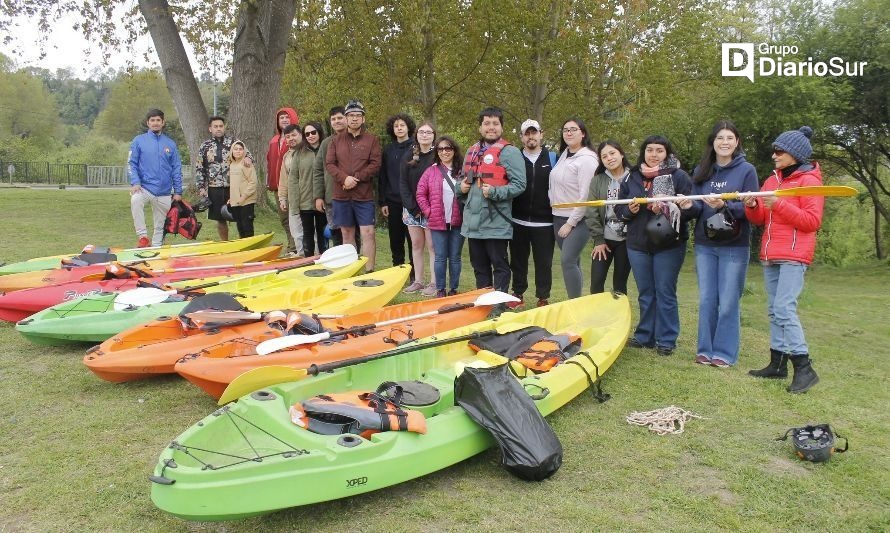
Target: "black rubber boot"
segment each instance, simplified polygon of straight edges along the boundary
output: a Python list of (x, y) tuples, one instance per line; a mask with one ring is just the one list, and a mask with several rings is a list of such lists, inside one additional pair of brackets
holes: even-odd
[(794, 373), (791, 385), (786, 388), (790, 393), (804, 393), (820, 381), (818, 376), (812, 367), (811, 362), (807, 354), (802, 355), (796, 355), (790, 358), (792, 364), (794, 369)]
[(758, 370), (750, 370), (748, 374), (757, 377), (772, 379), (783, 379), (788, 377), (788, 355), (773, 349), (770, 349), (770, 354), (771, 358), (770, 362), (765, 368)]

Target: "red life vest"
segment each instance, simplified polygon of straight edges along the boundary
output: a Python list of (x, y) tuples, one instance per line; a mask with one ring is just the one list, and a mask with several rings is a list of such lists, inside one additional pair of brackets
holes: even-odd
[[(401, 404), (402, 388), (394, 383), (385, 382), (374, 392), (352, 392), (316, 396), (291, 406), (289, 411), (292, 422), (315, 433), (327, 435), (356, 434), (366, 439), (376, 433), (386, 431), (408, 431), (423, 434), (427, 431), (425, 417), (418, 411), (403, 409)], [(396, 391), (391, 397), (384, 394), (388, 389)]]
[(190, 205), (184, 200), (173, 201), (167, 215), (164, 228), (164, 234), (179, 234), (185, 238), (192, 240), (196, 239), (202, 225), (197, 219), (194, 211)]
[(507, 172), (505, 168), (499, 165), (500, 152), (507, 146), (512, 144), (505, 140), (500, 139), (483, 152), (481, 152), (481, 144), (477, 143), (471, 147), (465, 159), (463, 171), (465, 179), (468, 177), (475, 182), (479, 180), (484, 183), (494, 186), (504, 186), (508, 184)]

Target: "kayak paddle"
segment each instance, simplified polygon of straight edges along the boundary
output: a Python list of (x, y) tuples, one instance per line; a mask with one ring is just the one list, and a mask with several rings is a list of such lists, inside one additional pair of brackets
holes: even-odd
[(711, 194), (641, 198), (634, 198), (607, 200), (592, 200), (588, 201), (553, 204), (552, 208), (595, 207), (601, 207), (607, 205), (634, 204), (644, 204), (662, 201), (677, 201), (685, 199), (697, 200), (708, 198), (728, 200), (740, 199), (750, 197), (777, 196), (777, 197), (796, 196), (852, 197), (859, 193), (855, 188), (847, 186), (804, 186), (770, 191), (750, 192), (730, 192), (718, 194)]
[[(205, 322), (223, 322), (237, 320), (259, 320), (264, 319), (268, 312), (264, 313), (245, 311), (205, 309), (188, 313), (185, 316), (190, 319)], [(325, 314), (312, 314), (311, 316), (321, 319), (332, 319), (341, 318), (345, 315)]]
[(474, 302), (454, 305), (431, 311), (384, 321), (374, 324), (362, 325), (331, 332), (328, 331), (312, 335), (288, 335), (261, 342), (256, 349), (258, 355), (266, 355), (280, 350), (305, 344), (313, 344), (330, 338), (334, 336), (341, 336), (399, 323), (474, 307), (487, 306), (511, 302), (517, 302), (521, 300), (511, 295), (500, 291), (492, 291), (479, 296)]
[(358, 255), (354, 246), (350, 244), (345, 244), (328, 249), (316, 260), (312, 259), (286, 267), (253, 273), (198, 285), (169, 290), (165, 290), (153, 287), (142, 287), (122, 292), (115, 298), (114, 305), (115, 310), (120, 310), (133, 306), (138, 307), (162, 302), (172, 295), (244, 280), (266, 275), (280, 273), (285, 271), (316, 264), (331, 268), (337, 268), (345, 266), (358, 260)]
[(277, 365), (254, 368), (240, 375), (229, 384), (218, 400), (218, 405), (222, 405), (266, 386), (299, 380), (311, 375), (339, 368), (358, 364), (382, 358), (394, 356), (425, 348), (439, 346), (469, 340), (487, 337), (498, 333), (497, 328), (473, 333), (456, 337), (434, 340), (379, 353), (343, 361), (318, 365), (313, 364), (306, 368), (298, 369), (286, 366)]

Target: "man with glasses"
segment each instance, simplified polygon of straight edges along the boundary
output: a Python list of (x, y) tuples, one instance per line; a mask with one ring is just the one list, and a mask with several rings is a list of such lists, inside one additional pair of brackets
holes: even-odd
[[(525, 190), (513, 200), (512, 207), (513, 237), (509, 244), (510, 256), (510, 266), (513, 278), (513, 294), (521, 300), (528, 287), (528, 270), (529, 256), (533, 255), (535, 270), (535, 295), (537, 299), (537, 306), (548, 305), (552, 283), (552, 264), (555, 242), (552, 211), (549, 200), (549, 179), (551, 170), (557, 160), (557, 154), (544, 148), (542, 143), (543, 131), (537, 120), (529, 119), (523, 122), (520, 129), (523, 145), (522, 153), (524, 160), (527, 185)], [(509, 308), (514, 309), (524, 305), (523, 301), (508, 304)]]
[[(461, 234), (468, 239), (469, 253), (475, 276), (477, 288), (491, 287), (504, 292), (508, 292), (511, 273), (507, 257), (508, 242), (513, 238), (512, 201), (526, 189), (525, 165), (522, 155), (518, 149), (503, 138), (503, 111), (496, 107), (490, 107), (482, 110), (478, 116), (480, 140), (469, 149), (465, 158), (459, 190), (465, 201), (465, 208)], [(504, 304), (498, 304), (491, 312), (495, 317), (505, 310)]]
[(329, 110), (329, 121), (331, 129), (331, 135), (323, 139), (316, 155), (314, 166), (314, 174), (315, 186), (324, 190), (324, 199), (316, 202), (316, 209), (325, 213), (328, 225), (331, 229), (331, 245), (335, 246), (343, 243), (341, 231), (333, 222), (333, 202), (334, 181), (333, 177), (325, 168), (326, 157), (330, 144), (336, 136), (346, 130), (345, 108), (341, 106), (335, 106)]
[(374, 229), (375, 216), (374, 193), (374, 179), (381, 166), (382, 154), (379, 139), (365, 130), (365, 109), (359, 101), (353, 100), (345, 106), (346, 130), (338, 135), (331, 141), (325, 159), (325, 168), (334, 179), (333, 196), (333, 222), (341, 230), (344, 244), (356, 244), (355, 226), (359, 225), (362, 254), (368, 258), (367, 271), (373, 271), (375, 266), (376, 245)]

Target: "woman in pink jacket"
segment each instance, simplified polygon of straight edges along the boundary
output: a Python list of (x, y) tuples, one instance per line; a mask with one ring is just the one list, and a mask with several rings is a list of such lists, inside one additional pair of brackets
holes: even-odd
[[(455, 193), (457, 177), (463, 164), (463, 156), (460, 148), (454, 140), (447, 136), (442, 136), (434, 143), (435, 149), (434, 164), (423, 173), (417, 186), (416, 199), (423, 216), (429, 221), (427, 226), (431, 233), (434, 251), (434, 274), (438, 297), (456, 294), (462, 266), (461, 257), (464, 238), (461, 234), (462, 208)], [(450, 289), (446, 294), (446, 265), (449, 275)]]
[[(746, 217), (751, 223), (764, 226), (760, 252), (768, 301), (768, 314), (770, 322), (770, 363), (763, 369), (749, 371), (752, 376), (777, 379), (787, 378), (787, 364), (790, 358), (794, 369), (793, 381), (787, 390), (793, 393), (804, 393), (820, 380), (811, 365), (808, 348), (797, 312), (797, 300), (803, 288), (804, 274), (814, 255), (817, 231), (820, 227), (823, 213), (824, 198), (819, 196), (791, 196), (785, 197), (768, 196), (760, 198), (750, 197), (745, 200)], [(814, 131), (805, 125), (798, 130), (787, 131), (779, 135), (773, 144), (774, 172), (764, 181), (761, 191), (769, 191), (805, 186), (821, 186), (822, 180), (819, 164), (810, 162), (812, 147), (809, 140)]]

